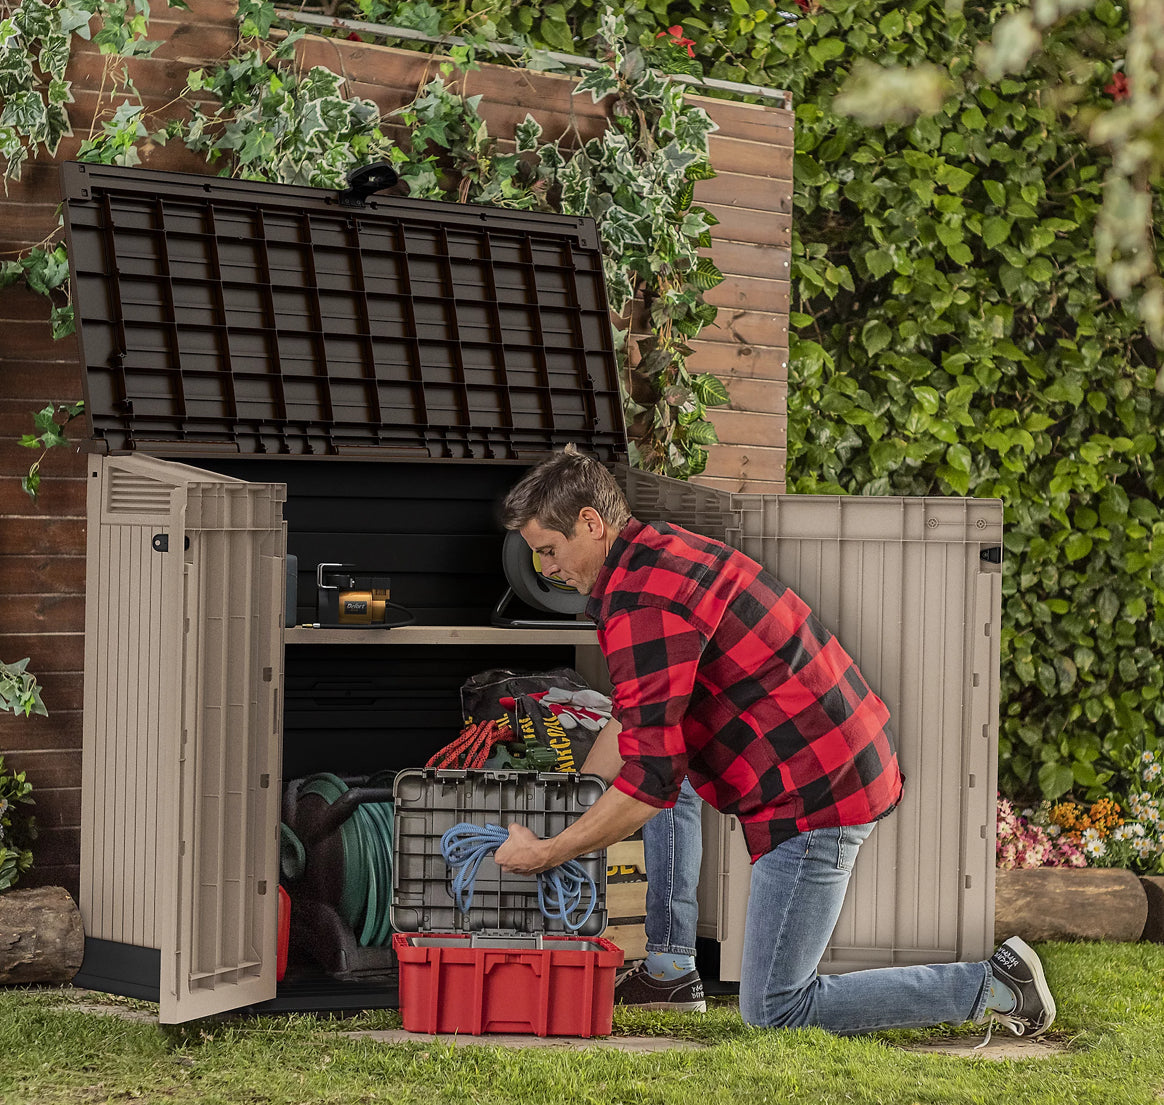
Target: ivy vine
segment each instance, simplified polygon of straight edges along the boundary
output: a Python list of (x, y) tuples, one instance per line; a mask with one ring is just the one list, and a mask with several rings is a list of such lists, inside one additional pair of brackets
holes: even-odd
[[(689, 341), (716, 316), (702, 294), (724, 278), (712, 261), (698, 253), (709, 245), (714, 216), (693, 204), (694, 182), (714, 175), (707, 161), (707, 135), (716, 127), (704, 111), (685, 102), (681, 88), (652, 68), (643, 49), (625, 47), (626, 22), (608, 12), (599, 24), (598, 39), (604, 65), (580, 81), (575, 92), (591, 94), (596, 103), (612, 95), (614, 127), (574, 149), (561, 140), (543, 141), (540, 125), (530, 116), (515, 129), (516, 152), (502, 154), (479, 111), (479, 97), (466, 97), (457, 90), (459, 68), (448, 63), (393, 120), (383, 120), (371, 101), (344, 98), (341, 77), (320, 67), (302, 73), (294, 66), (296, 30), (274, 47), (263, 38), (270, 26), (269, 5), (254, 2), (241, 9), (243, 28), (238, 51), (219, 70), (190, 74), (190, 91), (212, 91), (221, 103), (210, 115), (196, 109), (183, 139), (227, 175), (336, 188), (353, 165), (383, 158), (392, 161), (412, 196), (533, 210), (557, 211), (595, 217), (603, 243), (605, 273), (612, 306), (625, 316), (638, 296), (644, 306), (650, 335), (622, 355), (632, 463), (672, 476), (687, 477), (703, 470), (716, 432), (706, 417), (707, 408), (727, 401), (726, 389), (713, 375), (688, 371)], [(408, 136), (396, 146), (384, 134), (388, 122), (404, 123)], [(466, 69), (477, 64), (474, 50), (463, 47), (459, 62)]]

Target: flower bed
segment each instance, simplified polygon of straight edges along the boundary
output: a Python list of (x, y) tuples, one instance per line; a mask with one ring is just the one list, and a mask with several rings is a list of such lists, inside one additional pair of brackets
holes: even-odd
[(1164, 896), (1157, 890), (1164, 872), (1164, 770), (1153, 751), (1144, 751), (1135, 766), (1136, 781), (1144, 787), (1124, 797), (1107, 796), (1087, 805), (1074, 801), (1046, 802), (1018, 811), (1008, 799), (999, 796), (997, 825), (996, 934), (1001, 939), (1014, 934), (1032, 940), (1075, 938), (1123, 940), (1160, 939), (1164, 936)]
[(1137, 765), (1137, 775), (1144, 788), (1130, 793), (1122, 802), (1114, 796), (1102, 798), (1088, 806), (1074, 801), (1046, 802), (1018, 812), (1007, 798), (999, 797), (997, 832), (997, 866), (1004, 870), (1062, 867), (1122, 868), (1144, 875), (1164, 875), (1164, 770), (1152, 751), (1144, 751)]

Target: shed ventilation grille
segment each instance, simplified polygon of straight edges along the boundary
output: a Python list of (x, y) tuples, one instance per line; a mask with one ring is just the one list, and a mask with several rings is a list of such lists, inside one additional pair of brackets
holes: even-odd
[(107, 511), (112, 514), (168, 514), (171, 509), (172, 486), (156, 479), (113, 469), (107, 483)]

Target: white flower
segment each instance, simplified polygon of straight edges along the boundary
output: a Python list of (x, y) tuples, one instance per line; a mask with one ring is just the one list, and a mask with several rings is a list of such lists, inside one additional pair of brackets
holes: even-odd
[(1152, 762), (1143, 770), (1143, 778), (1145, 782), (1151, 782), (1157, 779), (1164, 770), (1160, 763)]
[(1146, 751), (1141, 754), (1140, 761), (1145, 764), (1149, 764), (1155, 761), (1155, 757), (1153, 751)]
[(1154, 850), (1151, 840), (1137, 839), (1131, 842), (1131, 847), (1140, 859), (1147, 859)]
[(1099, 842), (1101, 839), (1101, 835), (1098, 829), (1094, 827), (1089, 827), (1082, 832), (1082, 840), (1086, 843)]
[(1047, 835), (1053, 838), (1058, 836), (1062, 831), (1060, 826), (1056, 824), (1053, 824), (1046, 827), (1046, 831)]
[(1097, 838), (1085, 841), (1084, 851), (1087, 855), (1098, 858), (1105, 854), (1106, 848), (1102, 841)]
[(1142, 836), (1144, 832), (1143, 827), (1137, 823), (1125, 823), (1114, 830), (1112, 834), (1112, 839), (1118, 841), (1128, 840), (1135, 836)]

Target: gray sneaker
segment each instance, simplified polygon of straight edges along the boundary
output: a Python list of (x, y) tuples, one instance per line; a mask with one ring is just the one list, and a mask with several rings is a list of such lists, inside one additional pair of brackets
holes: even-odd
[(662, 980), (651, 977), (641, 965), (623, 976), (615, 986), (615, 1003), (651, 1010), (696, 1013), (706, 1013), (706, 1005), (703, 983), (697, 971), (692, 971), (676, 979)]
[(1005, 1025), (1017, 1036), (1037, 1037), (1046, 1032), (1054, 1021), (1056, 1006), (1046, 981), (1039, 957), (1021, 938), (1013, 937), (1003, 943), (995, 952), (989, 961), (993, 976), (1009, 988), (1015, 995), (1016, 1003), (1014, 1009), (1005, 1013), (994, 1010), (987, 1010), (986, 1016)]

